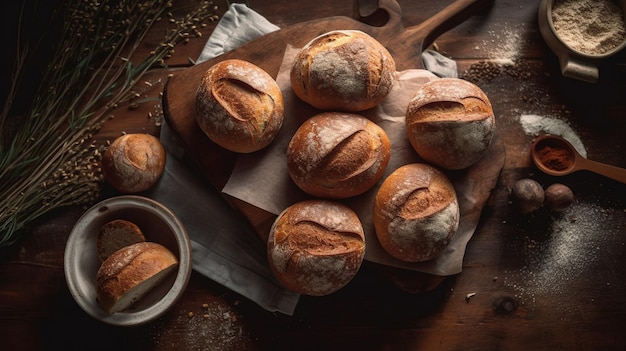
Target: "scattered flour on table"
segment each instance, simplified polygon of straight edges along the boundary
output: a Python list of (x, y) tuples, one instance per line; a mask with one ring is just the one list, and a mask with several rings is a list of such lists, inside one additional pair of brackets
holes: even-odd
[(524, 43), (523, 35), (525, 31), (522, 25), (506, 23), (504, 23), (501, 28), (490, 30), (488, 33), (492, 40), (483, 41), (484, 48), (489, 48), (488, 58), (500, 64), (513, 64), (515, 60), (520, 57), (522, 50), (522, 46)]
[[(155, 344), (168, 348), (180, 350), (190, 350), (235, 351), (246, 349), (250, 342), (250, 336), (244, 329), (244, 325), (241, 321), (239, 315), (234, 307), (223, 301), (217, 300), (202, 305), (192, 311), (182, 311), (178, 318), (180, 319), (180, 323), (185, 323), (189, 334), (173, 338), (171, 334), (168, 339), (177, 340), (175, 345), (165, 345), (161, 344), (161, 340), (162, 335), (156, 335), (155, 340)], [(166, 333), (176, 332), (168, 329)], [(236, 300), (235, 304), (239, 304)]]
[[(526, 265), (516, 270), (504, 271), (504, 285), (514, 290), (521, 303), (527, 305), (536, 302), (536, 298), (547, 295), (566, 295), (574, 293), (578, 290), (576, 282), (589, 276), (590, 272), (596, 272), (612, 265), (611, 259), (621, 257), (619, 251), (623, 250), (624, 243), (616, 245), (622, 238), (619, 228), (613, 228), (603, 223), (610, 223), (614, 216), (624, 215), (619, 210), (603, 207), (597, 204), (581, 201), (573, 204), (560, 215), (551, 217), (549, 222), (546, 222), (547, 234), (542, 238), (534, 237), (532, 232), (523, 238), (524, 244), (521, 250), (525, 258)], [(610, 286), (613, 282), (597, 275), (593, 275), (591, 279), (598, 280), (598, 286)]]
[(587, 154), (585, 147), (581, 140), (572, 128), (564, 121), (556, 118), (536, 115), (528, 114), (530, 115), (521, 115), (519, 118), (520, 123), (527, 135), (536, 136), (543, 134), (549, 134), (563, 137), (565, 139), (570, 142), (581, 155), (586, 158)]

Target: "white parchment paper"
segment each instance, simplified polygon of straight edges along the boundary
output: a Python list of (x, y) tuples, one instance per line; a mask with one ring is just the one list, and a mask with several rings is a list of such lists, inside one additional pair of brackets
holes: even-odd
[[(299, 48), (288, 47), (276, 80), (282, 90), (285, 103), (285, 120), (280, 132), (275, 140), (269, 147), (256, 153), (239, 156), (234, 170), (223, 192), (276, 215), (295, 202), (310, 198), (293, 183), (288, 174), (286, 156), (287, 147), (291, 137), (304, 120), (320, 112), (297, 98), (291, 88), (289, 74), (292, 61)], [(381, 182), (364, 194), (341, 201), (355, 210), (362, 222), (366, 236), (366, 260), (385, 265), (439, 275), (452, 275), (460, 272), (466, 245), (472, 236), (476, 227), (482, 206), (476, 206), (477, 201), (474, 197), (474, 186), (477, 180), (471, 179), (471, 169), (450, 174), (458, 196), (461, 209), (461, 222), (459, 230), (448, 247), (441, 256), (431, 261), (419, 263), (409, 263), (398, 260), (386, 253), (378, 242), (373, 228), (372, 219), (373, 200)], [(423, 84), (438, 77), (429, 71), (420, 69), (397, 72), (397, 83), (387, 97), (379, 106), (361, 113), (381, 126), (387, 133), (392, 145), (391, 158), (383, 179), (394, 170), (407, 163), (422, 162), (412, 148), (406, 136), (404, 118), (408, 102)]]

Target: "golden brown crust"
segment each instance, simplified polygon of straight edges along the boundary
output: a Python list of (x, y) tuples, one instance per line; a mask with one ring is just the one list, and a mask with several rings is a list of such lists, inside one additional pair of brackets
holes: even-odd
[[(96, 281), (97, 298), (102, 307), (109, 313), (116, 312), (117, 306), (115, 306), (129, 291), (156, 275), (165, 270), (178, 265), (178, 259), (174, 254), (162, 245), (152, 242), (142, 242), (127, 246), (117, 251), (104, 261), (97, 272)], [(147, 293), (150, 287), (142, 292)], [(141, 298), (141, 295), (135, 298)]]
[(259, 67), (247, 61), (232, 59), (217, 63), (206, 71), (197, 90), (196, 100), (196, 119), (200, 128), (215, 143), (229, 150), (240, 153), (248, 153), (260, 150), (270, 144), (274, 139), (282, 125), (284, 110), (282, 93), (276, 82), (269, 74)]
[(326, 112), (314, 116), (303, 123), (293, 136), (287, 149), (287, 160), (290, 177), (302, 190), (314, 196), (326, 198), (346, 198), (360, 194), (368, 190), (382, 177), (390, 158), (390, 142), (384, 130), (366, 118), (357, 114), (337, 112)]
[(290, 75), (293, 91), (299, 98), (315, 107), (323, 110), (360, 111), (373, 107), (380, 103), (390, 92), (395, 80), (395, 62), (388, 50), (372, 37), (363, 32), (354, 30), (338, 30), (326, 33), (313, 39), (302, 48), (294, 60)]
[(272, 226), (268, 240), (267, 248), (270, 267), (279, 281), (287, 288), (298, 293), (315, 296), (327, 295), (340, 289), (353, 279), (360, 267), (365, 253), (365, 237), (361, 223), (357, 215), (348, 207), (342, 204), (326, 200), (308, 200), (294, 204), (281, 213)]
[(469, 167), (480, 160), (488, 148), (495, 132), (495, 119), (491, 104), (485, 93), (476, 85), (465, 80), (454, 78), (443, 78), (428, 82), (419, 89), (409, 103), (406, 116), (407, 135), (411, 144), (420, 157), (430, 163), (446, 169), (461, 169)]
[(104, 175), (106, 180), (117, 190), (124, 193), (137, 193), (148, 189), (154, 185), (162, 175), (165, 167), (166, 154), (164, 148), (159, 139), (154, 136), (147, 134), (138, 133), (136, 134), (126, 134), (119, 137), (113, 141), (104, 154), (101, 162)]
[(400, 167), (387, 177), (381, 186), (375, 198), (373, 217), (374, 225), (378, 240), (387, 253), (398, 259), (409, 262), (420, 262), (435, 258), (445, 249), (458, 229), (460, 214), (455, 190), (449, 179), (440, 171), (431, 165), (419, 163), (415, 163)]

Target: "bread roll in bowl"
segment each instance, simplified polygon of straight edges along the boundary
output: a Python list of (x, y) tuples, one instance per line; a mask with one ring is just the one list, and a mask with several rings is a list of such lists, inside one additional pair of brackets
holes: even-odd
[(123, 193), (136, 193), (144, 191), (152, 187), (160, 178), (164, 172), (166, 156), (165, 149), (158, 138), (148, 134), (137, 133), (123, 135), (114, 140), (104, 153), (101, 161), (102, 169), (105, 178), (114, 188)]
[(282, 93), (275, 80), (263, 69), (249, 62), (236, 59), (230, 59), (215, 64), (206, 71), (197, 90), (195, 102), (196, 106), (196, 119), (199, 126), (209, 139), (225, 149), (239, 153), (250, 153), (263, 149), (274, 140), (283, 122), (284, 107)]
[(420, 262), (437, 258), (447, 246), (459, 227), (460, 212), (455, 189), (446, 175), (433, 166), (423, 163), (415, 163), (402, 166), (397, 169), (384, 180), (376, 195), (374, 204), (373, 219), (376, 235), (383, 249), (392, 256), (400, 260), (408, 262)]
[(146, 241), (126, 246), (109, 256), (101, 265), (96, 275), (96, 289), (98, 302), (107, 313), (112, 314), (126, 309), (143, 297), (164, 280), (167, 276), (175, 271), (178, 266), (178, 258), (164, 246), (153, 242)]
[(296, 185), (308, 194), (318, 197), (339, 199), (350, 197), (363, 193), (372, 187), (381, 178), (390, 159), (390, 143), (387, 135), (383, 129), (365, 117), (353, 113), (335, 112), (324, 112), (310, 118), (301, 125), (292, 137), (288, 146), (287, 159), (289, 175)]
[(283, 211), (274, 222), (269, 234), (267, 247), (269, 266), (279, 281), (288, 289), (305, 295), (318, 296), (328, 295), (340, 289), (350, 282), (359, 270), (365, 254), (365, 237), (361, 222), (355, 212), (343, 204), (328, 200), (306, 200), (292, 205)]
[(431, 81), (423, 85), (415, 94), (408, 104), (406, 115), (407, 134), (411, 144), (419, 156), (427, 162), (445, 169), (457, 170), (467, 168), (479, 161), (483, 156), (491, 143), (495, 130), (495, 118), (490, 101), (484, 92), (479, 87), (472, 83), (458, 78), (444, 78)]
[(390, 92), (395, 80), (395, 62), (389, 51), (375, 39), (366, 33), (355, 30), (336, 30), (321, 35), (313, 39), (304, 46), (295, 57), (290, 74), (291, 83), (294, 93), (302, 100), (321, 110), (361, 111), (375, 106), (381, 102)]

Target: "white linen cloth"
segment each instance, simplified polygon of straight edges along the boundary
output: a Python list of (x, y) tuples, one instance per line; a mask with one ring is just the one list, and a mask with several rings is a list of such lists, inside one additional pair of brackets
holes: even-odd
[[(292, 315), (299, 299), (299, 295), (282, 287), (274, 277), (267, 263), (264, 243), (248, 225), (243, 215), (234, 210), (206, 180), (191, 170), (193, 166), (186, 164), (184, 160), (184, 151), (168, 126), (164, 124), (161, 128), (160, 138), (167, 152), (165, 171), (158, 183), (148, 192), (148, 196), (162, 203), (175, 213), (185, 226), (192, 243), (192, 257), (194, 270), (249, 299), (268, 311)], [(202, 62), (232, 49), (247, 41), (275, 30), (280, 29), (243, 4), (232, 4), (220, 21), (205, 46), (197, 62)]]

